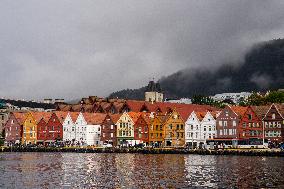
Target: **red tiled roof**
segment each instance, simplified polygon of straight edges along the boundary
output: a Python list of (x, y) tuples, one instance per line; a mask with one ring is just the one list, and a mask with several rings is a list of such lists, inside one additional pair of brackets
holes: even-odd
[(15, 112), (11, 113), (14, 115), (20, 125), (22, 125), (24, 122), (26, 118), (26, 113)]
[(205, 116), (207, 112), (195, 112), (196, 115), (200, 122), (201, 121), (202, 121)]
[(123, 114), (110, 114), (111, 120), (112, 118), (113, 123), (117, 123), (117, 122), (120, 118), (122, 115)]
[(127, 100), (126, 103), (130, 109), (130, 111), (135, 112), (140, 112), (141, 109), (144, 104), (144, 101), (129, 100)]
[(68, 112), (70, 116), (72, 121), (74, 122), (72, 123), (75, 123), (78, 117), (79, 113), (80, 112)]
[(283, 118), (284, 118), (284, 104), (275, 104), (276, 107)]
[(270, 107), (271, 106), (251, 106), (251, 107), (256, 114), (259, 119), (263, 119), (266, 114), (268, 111)]
[(65, 119), (68, 114), (68, 112), (58, 111), (53, 112), (55, 113), (61, 124), (63, 124), (63, 123)]
[(49, 112), (31, 112), (32, 115), (36, 122), (37, 124), (42, 118), (46, 123), (47, 121), (45, 120), (49, 120), (49, 119), (51, 115), (51, 113)]
[(236, 106), (228, 106), (239, 116), (243, 116), (247, 110), (248, 107)]
[(92, 125), (98, 125), (102, 124), (105, 119), (107, 115), (108, 114), (98, 113), (83, 113), (84, 118), (87, 123), (87, 124)]
[(128, 112), (127, 114), (129, 115), (133, 122), (134, 123), (136, 123), (138, 119), (142, 114), (141, 112)]

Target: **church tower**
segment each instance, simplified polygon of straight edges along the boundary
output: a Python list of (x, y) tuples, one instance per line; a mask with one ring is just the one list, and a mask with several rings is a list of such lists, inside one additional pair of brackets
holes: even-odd
[(163, 95), (159, 82), (155, 83), (153, 79), (152, 81), (150, 81), (145, 92), (145, 101), (152, 102), (152, 103), (155, 102), (163, 102)]

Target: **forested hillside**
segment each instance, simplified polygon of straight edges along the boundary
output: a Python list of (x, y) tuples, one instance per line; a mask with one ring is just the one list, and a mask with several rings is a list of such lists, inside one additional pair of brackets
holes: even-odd
[[(218, 93), (229, 92), (251, 91), (274, 90), (272, 89), (284, 88), (284, 39), (278, 39), (257, 44), (246, 53), (244, 62), (239, 62), (239, 64), (225, 63), (214, 72), (213, 73), (205, 69), (190, 69), (182, 70), (166, 77), (161, 78), (159, 81), (163, 91), (164, 91), (167, 98), (172, 98), (191, 97), (198, 94), (206, 95), (210, 95)], [(137, 89), (128, 89), (115, 92), (110, 95), (111, 99), (115, 97), (129, 99), (143, 99), (144, 95), (145, 87)]]

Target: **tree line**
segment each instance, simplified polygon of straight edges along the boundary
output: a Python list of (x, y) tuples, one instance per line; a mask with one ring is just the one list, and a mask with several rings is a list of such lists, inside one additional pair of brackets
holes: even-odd
[[(252, 106), (256, 106), (269, 105), (273, 103), (284, 103), (284, 91), (271, 91), (264, 95), (261, 94), (256, 92), (253, 92), (247, 99), (241, 98), (237, 104), (238, 105), (243, 106), (247, 106), (251, 105)], [(221, 108), (224, 108), (226, 104), (235, 104), (232, 100), (228, 99), (226, 99), (223, 101), (214, 100), (212, 97), (201, 95), (194, 95), (192, 99), (192, 103), (194, 104), (205, 105), (209, 105)]]

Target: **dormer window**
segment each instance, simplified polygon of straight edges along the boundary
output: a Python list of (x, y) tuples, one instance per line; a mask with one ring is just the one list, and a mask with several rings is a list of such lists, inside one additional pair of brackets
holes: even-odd
[(252, 115), (250, 114), (248, 114), (248, 119), (251, 120), (252, 120)]
[(272, 115), (272, 119), (276, 119), (274, 118), (276, 117), (274, 113)]

